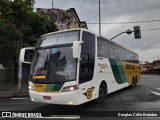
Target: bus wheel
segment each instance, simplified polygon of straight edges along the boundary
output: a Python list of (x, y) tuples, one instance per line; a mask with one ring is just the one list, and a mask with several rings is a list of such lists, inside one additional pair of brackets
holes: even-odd
[(107, 95), (107, 86), (103, 83), (102, 82), (99, 88), (99, 98), (96, 99), (95, 102), (98, 103), (104, 102)]
[(131, 89), (132, 88), (134, 88), (136, 86), (137, 80), (133, 78), (132, 81)]

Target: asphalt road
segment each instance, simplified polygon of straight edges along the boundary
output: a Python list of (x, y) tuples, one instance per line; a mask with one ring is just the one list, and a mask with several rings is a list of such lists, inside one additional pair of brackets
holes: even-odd
[[(30, 99), (13, 99), (15, 98), (9, 99), (0, 99), (0, 111), (19, 111), (17, 112), (24, 111), (38, 111), (42, 113), (52, 113), (56, 111), (61, 112), (67, 111), (71, 111), (71, 113), (78, 112), (86, 113), (86, 117), (84, 114), (85, 117), (81, 116), (81, 119), (100, 119), (101, 114), (102, 115), (101, 119), (106, 119), (105, 117), (107, 117), (107, 119), (117, 120), (121, 120), (119, 119), (126, 120), (124, 119), (131, 120), (138, 120), (136, 119), (143, 120), (152, 120), (150, 119), (156, 120), (160, 120), (160, 117), (122, 117), (118, 118), (118, 113), (122, 115), (122, 113), (131, 113), (133, 116), (133, 113), (147, 113), (146, 110), (150, 113), (154, 113), (156, 114), (159, 110), (158, 115), (160, 115), (160, 76), (156, 75), (141, 75), (141, 80), (134, 89), (128, 88), (118, 91), (108, 95), (105, 102), (100, 104), (97, 104), (93, 102), (91, 102), (78, 106), (71, 106), (53, 105), (31, 102)], [(126, 111), (131, 111), (129, 112)], [(95, 116), (100, 116), (98, 117)]]

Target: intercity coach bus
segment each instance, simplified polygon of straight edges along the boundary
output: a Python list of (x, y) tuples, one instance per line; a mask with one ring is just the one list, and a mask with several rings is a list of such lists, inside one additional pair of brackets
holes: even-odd
[[(45, 103), (56, 104), (75, 105), (79, 105), (87, 102), (93, 100), (97, 102), (101, 102), (105, 101), (107, 94), (117, 91), (128, 86), (135, 87), (136, 83), (140, 80), (140, 68), (138, 54), (137, 54), (117, 43), (97, 35), (93, 33), (88, 30), (81, 28), (74, 29), (66, 30), (45, 34), (40, 37), (36, 46), (34, 49), (34, 54), (32, 59), (30, 72), (29, 83), (29, 94), (32, 101)], [(29, 64), (31, 62), (25, 61), (25, 54), (27, 50), (32, 48), (22, 48), (20, 55), (20, 63), (25, 63)]]

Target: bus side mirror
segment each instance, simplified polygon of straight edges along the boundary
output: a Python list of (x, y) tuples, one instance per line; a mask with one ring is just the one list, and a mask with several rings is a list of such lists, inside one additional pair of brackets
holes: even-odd
[(34, 51), (35, 48), (33, 47), (29, 47), (25, 48), (22, 48), (20, 52), (19, 61), (19, 62), (26, 63), (31, 63)]
[(21, 85), (22, 81), (28, 81), (29, 79), (29, 78), (31, 63), (34, 51), (35, 48), (33, 47), (28, 47), (26, 48), (22, 48), (20, 52), (19, 58), (19, 62), (18, 77), (18, 81), (19, 79), (18, 86), (18, 93), (20, 93), (21, 89)]
[(73, 41), (73, 48), (72, 46), (73, 52), (73, 58), (81, 59), (80, 58), (80, 52), (81, 44), (84, 42), (82, 41)]

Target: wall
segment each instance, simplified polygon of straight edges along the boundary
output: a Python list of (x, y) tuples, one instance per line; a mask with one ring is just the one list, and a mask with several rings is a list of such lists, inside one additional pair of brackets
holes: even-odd
[(12, 82), (13, 78), (13, 69), (0, 69), (0, 82)]
[(55, 9), (48, 9), (42, 8), (38, 8), (36, 9), (38, 14), (42, 16), (45, 16), (49, 19), (53, 21), (54, 21), (57, 26), (59, 30), (65, 29), (78, 28), (82, 27), (84, 28), (88, 28), (85, 22), (83, 21), (82, 23), (80, 20), (75, 10), (76, 9), (71, 8), (67, 10)]

